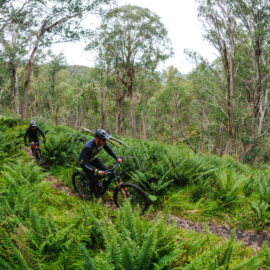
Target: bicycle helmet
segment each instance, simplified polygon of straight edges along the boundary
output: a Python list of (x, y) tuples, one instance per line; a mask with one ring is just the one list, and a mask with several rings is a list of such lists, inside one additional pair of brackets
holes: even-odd
[(105, 130), (101, 129), (97, 129), (95, 133), (95, 137), (107, 140), (111, 138), (111, 137)]
[(33, 119), (30, 123), (31, 128), (32, 127), (36, 127), (36, 124), (34, 120)]

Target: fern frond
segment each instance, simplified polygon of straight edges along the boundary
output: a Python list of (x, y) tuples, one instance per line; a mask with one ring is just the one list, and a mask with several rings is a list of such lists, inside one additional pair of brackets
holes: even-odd
[(7, 232), (6, 232), (2, 229), (0, 229), (1, 242), (6, 249), (8, 253), (10, 256), (12, 262), (20, 269), (30, 270), (21, 252), (11, 240)]
[(132, 252), (132, 248), (131, 248), (126, 244), (124, 244), (124, 246), (121, 251), (121, 266), (125, 269), (131, 270), (135, 270), (135, 261), (133, 256), (134, 256)]
[(137, 268), (138, 270), (143, 269), (148, 269), (149, 265), (150, 265), (153, 254), (155, 243), (155, 237), (154, 233), (150, 231), (138, 255), (137, 262)]
[(233, 244), (235, 236), (235, 231), (231, 233), (230, 240), (223, 256), (220, 261), (219, 265), (225, 267), (225, 270), (229, 269), (229, 265), (231, 261), (232, 257), (233, 248)]
[(126, 229), (130, 232), (130, 238), (136, 242), (137, 242), (137, 233), (135, 227), (135, 220), (134, 216), (130, 203), (127, 201), (124, 205), (124, 206), (121, 210), (121, 221)]
[[(258, 259), (255, 255), (255, 257), (251, 258), (248, 259), (243, 262), (242, 262), (238, 264), (232, 268), (231, 267), (230, 270), (234, 270), (251, 269), (259, 269), (257, 268), (261, 265), (259, 265)], [(225, 268), (228, 269), (229, 269), (229, 268)]]
[(14, 268), (7, 262), (0, 257), (0, 269), (3, 270), (13, 270)]
[(96, 270), (97, 268), (95, 266), (93, 261), (88, 252), (86, 248), (83, 244), (79, 244), (79, 249), (81, 253), (82, 261), (82, 266), (84, 270)]
[(160, 258), (155, 264), (155, 267), (157, 267), (157, 269), (162, 269), (166, 266), (169, 266), (176, 262), (184, 251), (183, 249), (179, 248), (178, 248), (174, 250)]

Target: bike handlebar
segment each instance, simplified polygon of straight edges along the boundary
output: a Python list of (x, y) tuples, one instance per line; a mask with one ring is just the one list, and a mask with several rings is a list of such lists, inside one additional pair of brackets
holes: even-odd
[[(39, 142), (41, 143), (45, 143), (46, 140), (42, 140), (42, 141)], [(31, 146), (31, 144), (26, 143), (26, 146)], [(37, 143), (33, 143), (36, 145), (37, 145)]]
[(121, 165), (122, 164), (117, 162), (114, 166), (109, 169), (105, 171), (105, 175), (109, 175), (113, 173), (114, 169), (118, 166), (120, 167)]

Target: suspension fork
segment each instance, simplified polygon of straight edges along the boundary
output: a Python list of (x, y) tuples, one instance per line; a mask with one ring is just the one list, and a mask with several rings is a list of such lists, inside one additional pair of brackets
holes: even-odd
[(123, 198), (126, 199), (129, 194), (127, 188), (128, 187), (121, 188), (121, 184), (123, 183), (121, 179), (120, 178), (120, 183), (117, 179), (116, 184), (116, 186), (120, 191)]

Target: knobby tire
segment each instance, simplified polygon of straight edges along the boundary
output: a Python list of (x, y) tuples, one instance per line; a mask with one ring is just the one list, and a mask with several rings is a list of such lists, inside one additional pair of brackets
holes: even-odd
[(86, 174), (82, 171), (76, 171), (72, 176), (72, 181), (75, 191), (79, 193), (79, 194), (82, 198), (87, 200), (91, 200), (93, 196), (89, 183), (89, 180)]
[[(130, 199), (131, 207), (135, 207), (139, 206), (141, 213), (144, 213), (148, 208), (150, 204), (150, 200), (144, 190), (140, 187), (134, 184), (130, 183), (122, 183), (121, 185), (120, 183), (120, 188), (117, 187), (114, 192), (113, 198), (115, 203), (117, 207), (121, 206), (123, 202), (127, 199)], [(124, 195), (122, 193), (123, 191)]]

